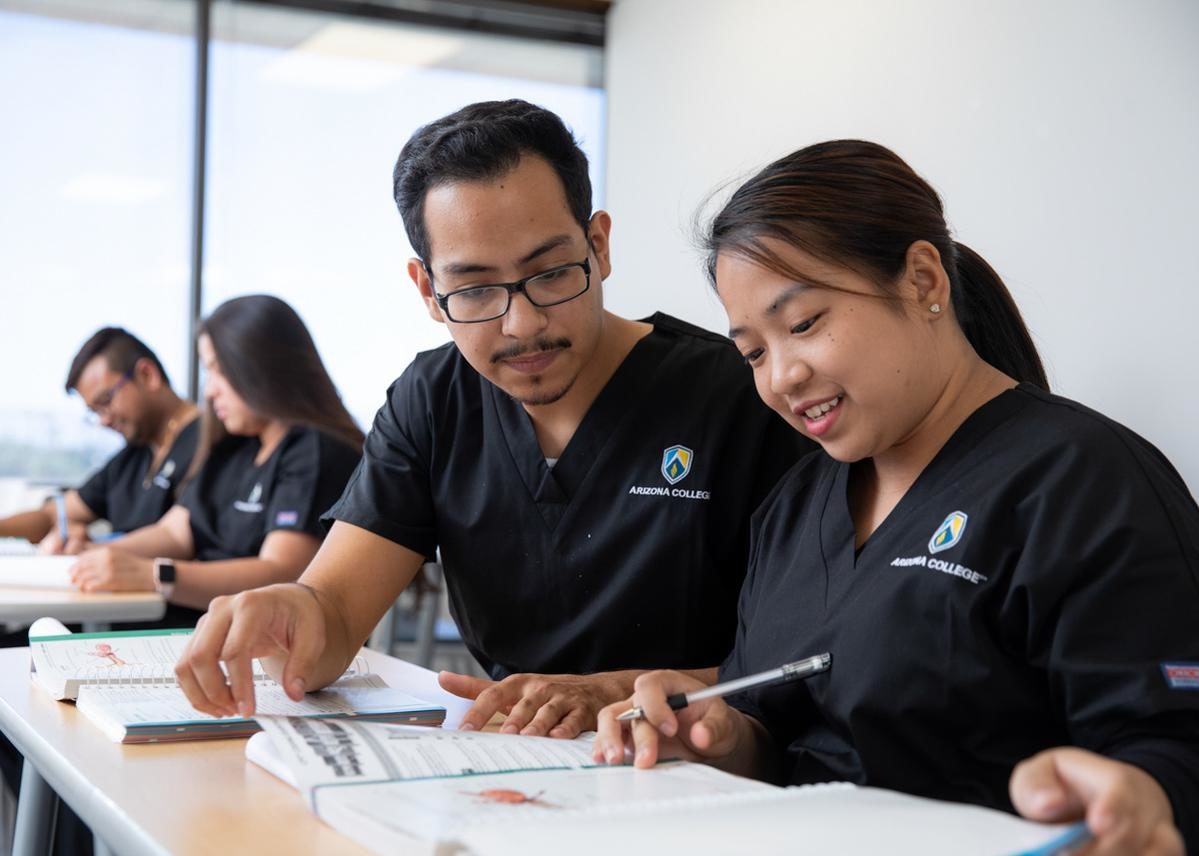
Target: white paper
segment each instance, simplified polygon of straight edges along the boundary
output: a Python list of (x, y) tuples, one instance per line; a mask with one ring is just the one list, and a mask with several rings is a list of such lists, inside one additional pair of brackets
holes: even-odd
[(373, 852), (471, 853), (477, 856), (535, 856), (567, 852), (572, 856), (608, 856), (628, 850), (698, 854), (919, 854), (923, 856), (1017, 853), (1038, 848), (1060, 836), (1069, 826), (1036, 824), (1002, 812), (843, 784), (780, 789), (697, 765), (673, 762), (648, 771), (592, 766), (590, 736), (571, 741), (476, 732), (461, 733), (363, 723), (268, 718), (261, 720), (278, 757), (286, 764), (320, 818)]
[(458, 843), (475, 856), (532, 856), (560, 852), (568, 840), (570, 856), (608, 856), (625, 851), (633, 841), (638, 851), (684, 853), (690, 856), (740, 856), (744, 854), (838, 854), (842, 856), (874, 856), (883, 852), (895, 856), (993, 856), (1037, 850), (1071, 827), (1033, 823), (1012, 815), (975, 806), (924, 799), (881, 789), (818, 785), (791, 789), (766, 797), (696, 798), (637, 806), (616, 806), (590, 816), (548, 821), (507, 830), (491, 827), (472, 827), (459, 836)]
[[(119, 683), (138, 681), (174, 682), (173, 668), (190, 636), (190, 632), (166, 633), (150, 631), (147, 635), (124, 636), (117, 634), (77, 634), (76, 638), (39, 641), (39, 637), (31, 633), (30, 647), (37, 680), (59, 698), (64, 691), (71, 698), (78, 684), (92, 682)], [(33, 627), (46, 628), (39, 620)]]
[(446, 718), (441, 728), (448, 730), (456, 730), (462, 718), (474, 702), (452, 694), (443, 689), (438, 682), (438, 673), (405, 661), (394, 661), (388, 672), (388, 682), (391, 686), (446, 709)]
[[(521, 836), (527, 826), (555, 820), (574, 820), (595, 810), (637, 806), (663, 800), (780, 792), (777, 788), (756, 781), (732, 776), (702, 765), (669, 764), (647, 771), (621, 767), (506, 773), (363, 785), (351, 788), (319, 788), (314, 795), (317, 815), (340, 831), (371, 829), (371, 847), (378, 852), (398, 852), (409, 839), (447, 843), (458, 839), (466, 829), (489, 825), (519, 825)], [(516, 831), (509, 829), (494, 834), (514, 836)]]
[[(344, 678), (322, 691), (307, 694), (299, 702), (291, 700), (278, 684), (260, 684), (256, 686), (256, 707), (260, 715), (294, 716), (370, 714), (408, 709), (425, 711), (431, 707), (429, 703), (388, 687), (381, 677), (372, 674)], [(79, 707), (102, 708), (108, 717), (120, 724), (209, 722), (223, 719), (196, 711), (178, 686), (158, 684), (154, 685), (110, 686), (104, 685), (82, 687), (79, 692)]]
[(78, 560), (78, 556), (42, 556), (0, 555), (0, 587), (11, 587), (68, 590), (77, 590), (70, 580), (69, 571)]
[(462, 732), (375, 723), (262, 717), (258, 722), (273, 736), (278, 750), (296, 774), (298, 785), (305, 793), (318, 786), (413, 779), (524, 770), (577, 769), (593, 766), (591, 737), (569, 740), (476, 732)]

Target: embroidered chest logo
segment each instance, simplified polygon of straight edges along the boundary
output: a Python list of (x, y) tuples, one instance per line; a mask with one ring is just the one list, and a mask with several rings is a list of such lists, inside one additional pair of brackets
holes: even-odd
[(690, 471), (693, 453), (691, 449), (680, 445), (674, 445), (664, 450), (660, 469), (663, 476), (670, 485), (674, 485), (686, 477)]
[(961, 511), (955, 511), (948, 515), (934, 533), (928, 544), (928, 551), (933, 554), (952, 548), (959, 542), (964, 534), (969, 516)]
[(954, 511), (947, 516), (934, 532), (927, 545), (928, 554), (906, 557), (896, 557), (891, 561), (890, 566), (904, 568), (921, 567), (959, 578), (976, 585), (987, 581), (988, 577), (963, 565), (946, 559), (934, 558), (935, 554), (952, 548), (961, 541), (966, 530), (968, 515), (962, 511)]
[(172, 459), (168, 459), (163, 465), (158, 473), (153, 480), (153, 484), (158, 487), (165, 490), (169, 490), (171, 486), (170, 480), (176, 469), (176, 462)]
[(697, 489), (685, 489), (674, 487), (691, 473), (695, 454), (691, 448), (681, 445), (672, 445), (663, 450), (659, 467), (659, 471), (668, 486), (656, 485), (649, 486), (633, 485), (628, 490), (628, 495), (666, 497), (677, 499), (706, 500), (711, 499), (709, 490)]
[(234, 508), (240, 511), (250, 513), (258, 513), (263, 510), (263, 506), (260, 500), (263, 492), (261, 483), (256, 483), (249, 496), (246, 500), (239, 500), (234, 502)]

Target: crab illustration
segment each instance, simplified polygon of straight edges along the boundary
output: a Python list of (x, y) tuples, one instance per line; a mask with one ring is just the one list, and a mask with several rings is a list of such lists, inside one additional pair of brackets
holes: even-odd
[(528, 795), (521, 791), (513, 789), (494, 788), (468, 794), (483, 802), (502, 805), (520, 805), (527, 804), (550, 808), (557, 807), (553, 804), (540, 799), (544, 790), (532, 795)]

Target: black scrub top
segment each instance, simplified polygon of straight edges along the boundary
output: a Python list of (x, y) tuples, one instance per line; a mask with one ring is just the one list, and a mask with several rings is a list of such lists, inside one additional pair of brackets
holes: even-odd
[(743, 360), (728, 340), (659, 313), (648, 320), (655, 329), (637, 343), (596, 399), (553, 468), (547, 465), (524, 407), (475, 372), (452, 344), (420, 355), (392, 387), (366, 441), (363, 459), (330, 517), (359, 526), (426, 556), (440, 547), (452, 614), (470, 651), (497, 679), (516, 672), (579, 673), (634, 667), (694, 668), (718, 665), (730, 651), (736, 624), (736, 601), (746, 562), (749, 516), (776, 481), (811, 445), (761, 404)]
[(196, 448), (199, 432), (199, 419), (194, 419), (178, 432), (167, 454), (155, 474), (148, 472), (155, 456), (148, 446), (128, 445), (114, 456), (78, 489), (79, 497), (97, 518), (109, 520), (114, 532), (126, 533), (156, 523), (177, 500), (177, 490), (191, 464)]
[(988, 402), (967, 419), (856, 555), (846, 490), (850, 467), (818, 452), (785, 476), (754, 518), (750, 568), (742, 594), (737, 642), (720, 676), (734, 678), (829, 650), (832, 670), (795, 684), (763, 688), (728, 700), (762, 722), (782, 752), (787, 783), (841, 780), (1011, 810), (1007, 782), (1016, 763), (1046, 748), (1071, 744), (1143, 767), (1164, 786), (1192, 852), (1199, 850), (1199, 510), (1178, 474), (1158, 451), (1131, 431), (1077, 404), (1023, 384)]
[(261, 446), (256, 437), (226, 436), (213, 450), (203, 467), (185, 490), (180, 503), (189, 510), (195, 559), (205, 562), (257, 556), (267, 535), (276, 530), (298, 531), (323, 539), (320, 516), (340, 495), (359, 458), (358, 450), (310, 426), (292, 426), (267, 460), (260, 465), (254, 462)]

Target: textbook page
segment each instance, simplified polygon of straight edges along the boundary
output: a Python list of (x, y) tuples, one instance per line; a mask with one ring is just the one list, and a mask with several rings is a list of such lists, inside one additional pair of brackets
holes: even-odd
[(892, 791), (848, 785), (815, 785), (788, 788), (767, 799), (680, 798), (649, 804), (612, 806), (583, 816), (555, 818), (509, 831), (494, 825), (468, 828), (459, 837), (460, 851), (481, 856), (530, 856), (559, 852), (568, 840), (571, 856), (608, 856), (626, 851), (630, 842), (636, 842), (638, 851), (684, 853), (690, 856), (740, 856), (744, 854), (837, 854), (841, 856), (997, 856), (1008, 854), (1039, 856), (1069, 852), (1066, 844), (1079, 844), (1088, 837), (1085, 825), (1039, 824), (991, 809), (921, 798)]
[(35, 680), (46, 688), (55, 699), (74, 698), (80, 686), (86, 683), (174, 682), (174, 666), (190, 638), (191, 629), (112, 632), (46, 636), (30, 635), (30, 648)]
[[(377, 853), (407, 852), (416, 844), (449, 846), (466, 826), (538, 822), (553, 816), (569, 816), (594, 809), (684, 797), (754, 797), (784, 793), (781, 789), (695, 764), (671, 763), (644, 772), (627, 767), (597, 767), (591, 759), (594, 734), (571, 741), (481, 732), (444, 732), (357, 723), (263, 719), (265, 734), (255, 738), (259, 746), (246, 754), (284, 779), (279, 762), (288, 766), (320, 819)], [(262, 740), (269, 737), (273, 746), (264, 748)]]
[(6, 555), (0, 553), (0, 586), (9, 587), (68, 590), (77, 590), (70, 580), (69, 570), (78, 560), (78, 556)]
[(270, 735), (276, 749), (294, 772), (300, 790), (306, 794), (316, 787), (516, 771), (582, 769), (595, 766), (591, 756), (592, 745), (590, 737), (568, 740), (471, 731), (467, 732), (383, 724), (263, 716), (258, 721)]
[(0, 557), (18, 556), (25, 557), (37, 555), (37, 546), (23, 538), (9, 537), (0, 537)]
[[(72, 634), (55, 621), (53, 625), (39, 618), (30, 628), (29, 639), (34, 679), (58, 699), (73, 699), (84, 684), (123, 685), (175, 684), (174, 668), (194, 630), (181, 628)], [(257, 686), (278, 686), (265, 671), (260, 661), (252, 660), (252, 673)], [(357, 656), (343, 677), (371, 672), (366, 658)], [(440, 706), (433, 702), (429, 706)]]
[[(153, 736), (154, 740), (198, 738), (204, 736), (235, 736), (258, 730), (253, 720), (235, 717), (215, 717), (195, 710), (179, 687), (173, 684), (141, 685), (87, 685), (79, 688), (77, 708), (99, 724), (108, 736), (116, 741), (136, 742), (139, 733)], [(290, 699), (279, 684), (262, 682), (255, 687), (257, 711), (262, 715), (293, 716), (385, 716), (389, 718), (432, 724), (440, 719), (440, 711), (425, 701), (389, 687), (379, 675), (359, 674), (344, 677), (323, 690), (307, 694), (298, 702)]]

